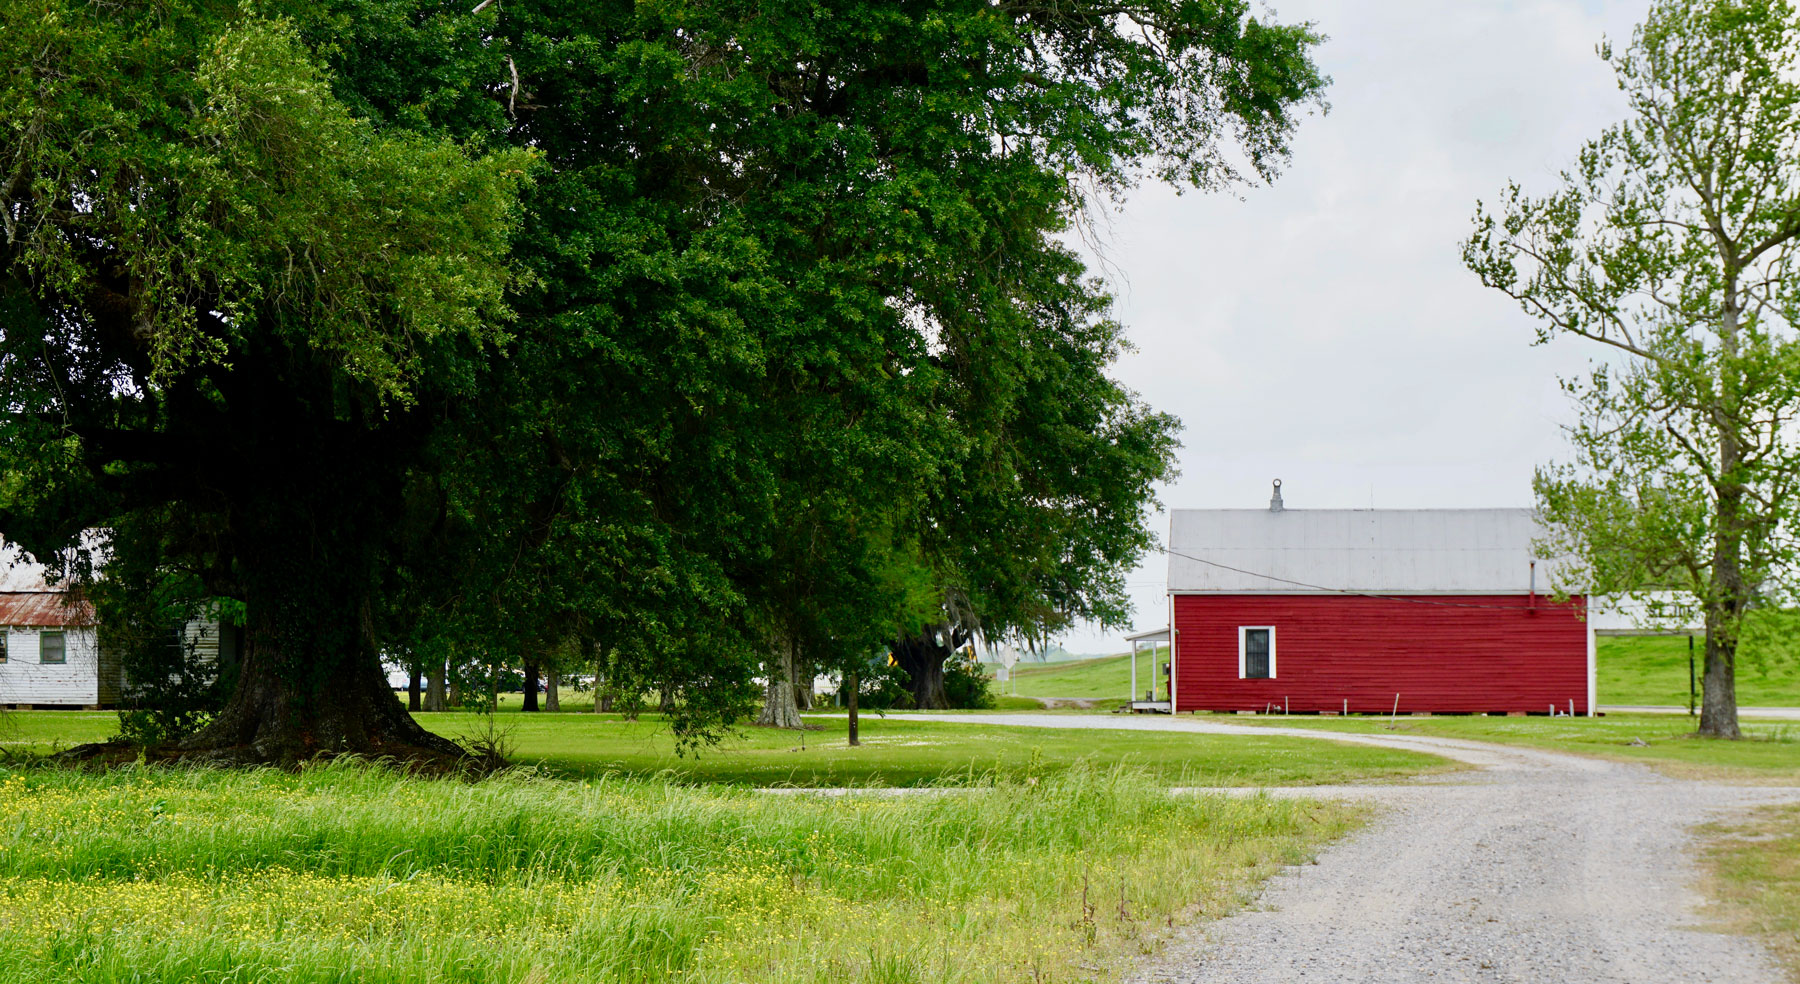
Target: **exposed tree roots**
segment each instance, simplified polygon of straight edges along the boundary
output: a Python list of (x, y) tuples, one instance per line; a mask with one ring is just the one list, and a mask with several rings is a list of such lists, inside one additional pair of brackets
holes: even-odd
[(506, 760), (491, 754), (484, 755), (457, 747), (453, 754), (438, 747), (392, 745), (367, 752), (331, 752), (319, 749), (309, 753), (302, 749), (275, 750), (253, 746), (214, 748), (187, 748), (177, 744), (143, 746), (121, 740), (75, 746), (59, 753), (54, 760), (61, 765), (102, 769), (143, 764), (302, 769), (308, 764), (349, 758), (389, 765), (408, 772), (431, 776), (478, 776), (490, 774), (506, 767)]

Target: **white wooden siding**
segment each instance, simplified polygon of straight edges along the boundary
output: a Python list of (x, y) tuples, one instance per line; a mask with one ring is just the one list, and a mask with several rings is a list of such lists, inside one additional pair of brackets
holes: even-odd
[(213, 620), (187, 622), (183, 627), (182, 636), (182, 643), (196, 658), (201, 665), (216, 668), (218, 661), (221, 628), (218, 622)]
[[(60, 630), (34, 627), (6, 627), (7, 659), (0, 666), (0, 704), (89, 706), (117, 700), (119, 672), (115, 661), (101, 659), (98, 650), (96, 629), (91, 626), (71, 626)], [(44, 631), (61, 631), (65, 638), (65, 662), (60, 664), (40, 663), (39, 637)], [(110, 687), (102, 689), (102, 663), (109, 664)]]

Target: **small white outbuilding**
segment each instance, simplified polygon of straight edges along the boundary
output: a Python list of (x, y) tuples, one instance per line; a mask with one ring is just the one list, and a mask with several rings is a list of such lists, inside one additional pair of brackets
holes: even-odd
[(101, 653), (92, 606), (72, 591), (46, 583), (43, 566), (25, 562), (15, 546), (0, 544), (0, 707), (76, 707), (96, 709), (119, 702), (124, 672), (119, 662)]

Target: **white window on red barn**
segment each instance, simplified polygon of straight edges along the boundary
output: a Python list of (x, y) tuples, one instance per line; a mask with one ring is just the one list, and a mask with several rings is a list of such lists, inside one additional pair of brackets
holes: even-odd
[(1240, 652), (1239, 677), (1246, 679), (1265, 679), (1274, 678), (1276, 674), (1275, 629), (1271, 626), (1244, 626), (1239, 629)]

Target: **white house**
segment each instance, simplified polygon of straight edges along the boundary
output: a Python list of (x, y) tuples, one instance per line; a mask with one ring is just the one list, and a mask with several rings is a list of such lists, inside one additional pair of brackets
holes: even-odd
[(0, 707), (77, 707), (94, 709), (115, 704), (120, 698), (123, 676), (121, 664), (101, 653), (92, 607), (68, 590), (46, 584), (43, 566), (24, 562), (16, 546), (0, 543)]
[(1596, 596), (1591, 604), (1589, 619), (1596, 633), (1603, 636), (1622, 635), (1703, 635), (1705, 631), (1704, 615), (1691, 598), (1674, 591), (1650, 591), (1637, 596)]

